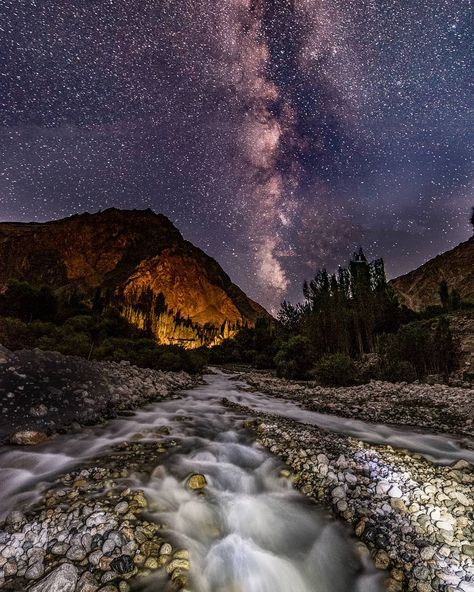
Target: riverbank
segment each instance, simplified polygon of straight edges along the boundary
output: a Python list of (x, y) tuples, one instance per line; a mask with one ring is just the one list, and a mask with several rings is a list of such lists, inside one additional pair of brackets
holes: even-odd
[(474, 592), (474, 502), (472, 493), (474, 486), (473, 466), (461, 461), (449, 468), (434, 465), (419, 455), (387, 446), (370, 445), (345, 435), (328, 432), (287, 419), (251, 410), (243, 405), (227, 402), (226, 406), (256, 417), (246, 425), (255, 431), (259, 443), (281, 458), (289, 468), (282, 473), (290, 479), (301, 492), (332, 509), (333, 513), (350, 524), (354, 532), (369, 549), (376, 566), (389, 572), (386, 589), (391, 592), (415, 591), (420, 592)]
[(440, 384), (391, 383), (378, 381), (356, 386), (335, 388), (322, 387), (311, 381), (304, 382), (282, 379), (267, 371), (243, 371), (239, 377), (257, 391), (282, 399), (287, 399), (311, 411), (377, 423), (412, 426), (417, 429), (424, 428), (431, 431), (474, 437), (474, 389), (448, 386)]
[(126, 362), (97, 362), (36, 349), (12, 352), (0, 346), (0, 401), (1, 405), (0, 426), (0, 443), (33, 444), (44, 442), (52, 435), (80, 428), (84, 425), (94, 425), (114, 417), (119, 413), (136, 408), (152, 401), (159, 401), (174, 396), (174, 392), (194, 386), (201, 379), (182, 372), (164, 372), (133, 366)]
[(160, 458), (173, 443), (165, 436), (156, 436), (153, 442), (122, 442), (109, 450), (107, 456), (89, 461), (88, 466), (64, 473), (50, 484), (42, 493), (39, 501), (21, 512), (17, 510), (10, 513), (0, 531), (0, 586), (2, 590), (14, 592), (27, 589), (34, 592), (128, 592), (132, 581), (145, 579), (153, 574), (165, 586), (172, 581), (173, 590), (184, 590), (188, 583), (189, 558), (186, 550), (173, 547), (159, 523), (147, 519), (151, 509), (142, 489), (126, 487), (126, 479), (134, 472), (160, 463)]

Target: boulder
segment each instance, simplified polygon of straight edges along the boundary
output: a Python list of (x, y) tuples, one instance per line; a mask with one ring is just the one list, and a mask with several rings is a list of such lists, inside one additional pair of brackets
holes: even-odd
[(78, 578), (78, 572), (75, 566), (66, 562), (53, 571), (30, 589), (30, 592), (74, 592), (75, 590)]
[(45, 442), (50, 438), (43, 432), (31, 430), (25, 430), (14, 433), (10, 440), (12, 444), (21, 445), (35, 445), (40, 444)]

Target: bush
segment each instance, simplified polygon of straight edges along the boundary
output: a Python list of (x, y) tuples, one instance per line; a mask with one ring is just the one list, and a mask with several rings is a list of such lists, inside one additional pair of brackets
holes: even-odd
[[(458, 349), (449, 327), (449, 321), (443, 316), (434, 322), (430, 320), (411, 323), (400, 328), (396, 334), (381, 336), (379, 350), (385, 366), (390, 368), (399, 363), (403, 362), (410, 365), (415, 370), (417, 377), (421, 379), (430, 374), (448, 374), (456, 368), (458, 357)], [(404, 369), (410, 374), (407, 365)]]
[(313, 362), (313, 354), (311, 345), (308, 339), (302, 336), (295, 336), (282, 344), (274, 359), (278, 376), (293, 379), (305, 379), (309, 377), (309, 370), (312, 366)]
[(337, 353), (323, 356), (319, 361), (316, 367), (316, 374), (320, 382), (327, 386), (349, 386), (357, 383), (357, 370), (354, 361), (345, 354)]
[(407, 361), (395, 361), (390, 364), (382, 370), (381, 377), (384, 380), (391, 382), (414, 382), (417, 378), (417, 374), (415, 366), (411, 363)]

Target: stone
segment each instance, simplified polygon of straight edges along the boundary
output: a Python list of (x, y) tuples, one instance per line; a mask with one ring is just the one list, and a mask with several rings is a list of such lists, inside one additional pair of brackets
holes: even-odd
[(40, 403), (30, 408), (29, 412), (31, 416), (38, 417), (43, 417), (48, 414), (48, 409), (45, 404)]
[(160, 548), (160, 555), (171, 555), (173, 549), (172, 548), (171, 544), (167, 543), (164, 543)]
[(392, 498), (401, 498), (403, 494), (399, 487), (397, 485), (393, 485), (388, 492), (388, 495)]
[(466, 555), (471, 558), (474, 559), (474, 545), (469, 545), (465, 544), (467, 545), (462, 545), (461, 550), (464, 555)]
[(182, 570), (188, 570), (190, 569), (190, 565), (189, 560), (185, 559), (174, 559), (169, 563), (167, 564), (166, 569), (167, 573), (170, 574), (177, 569)]
[(379, 495), (384, 495), (390, 490), (391, 486), (390, 482), (384, 481), (379, 481), (376, 486), (376, 493)]
[(428, 546), (421, 549), (420, 556), (423, 561), (427, 561), (432, 559), (435, 553), (435, 548), (431, 546)]
[(120, 574), (125, 574), (133, 571), (134, 567), (134, 563), (132, 557), (128, 555), (122, 555), (112, 560), (110, 567), (115, 571)]
[(334, 499), (338, 500), (339, 499), (343, 499), (346, 497), (346, 493), (343, 487), (339, 486), (337, 486), (331, 491), (331, 495)]
[(123, 502), (120, 502), (114, 507), (114, 511), (118, 514), (126, 514), (128, 510), (129, 506), (129, 504), (125, 501), (121, 501)]
[(40, 578), (44, 573), (44, 565), (42, 560), (38, 560), (40, 561), (36, 561), (31, 565), (29, 566), (25, 573), (25, 578), (29, 580), (32, 580)]
[(379, 550), (375, 555), (374, 559), (374, 563), (377, 569), (380, 569), (385, 570), (389, 567), (390, 563), (390, 559), (387, 553), (383, 550)]
[(81, 576), (77, 585), (76, 592), (96, 592), (99, 588), (97, 581), (91, 572), (86, 571)]
[(78, 578), (78, 573), (77, 568), (73, 565), (68, 563), (64, 563), (49, 574), (30, 589), (30, 592), (75, 592), (75, 590)]
[(14, 433), (10, 440), (11, 444), (19, 445), (23, 446), (36, 445), (43, 443), (49, 440), (49, 437), (43, 432), (31, 430), (25, 430)]
[(72, 561), (81, 561), (85, 558), (87, 554), (85, 549), (81, 546), (77, 545), (78, 546), (71, 546), (67, 552), (66, 557)]
[(191, 490), (200, 490), (204, 489), (207, 484), (207, 480), (203, 474), (196, 473), (196, 474), (191, 475), (188, 479), (186, 483), (187, 488)]
[(20, 529), (26, 522), (26, 519), (23, 513), (19, 511), (12, 511), (7, 517), (6, 521), (7, 525), (11, 526), (15, 531)]

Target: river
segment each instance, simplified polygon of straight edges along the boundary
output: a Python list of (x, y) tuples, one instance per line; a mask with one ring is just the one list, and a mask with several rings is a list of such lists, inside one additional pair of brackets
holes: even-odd
[[(245, 416), (221, 405), (223, 398), (265, 411), (350, 434), (369, 441), (404, 445), (442, 463), (473, 455), (454, 439), (307, 412), (287, 401), (280, 401), (259, 393), (242, 392), (240, 382), (220, 372), (205, 376), (205, 384), (181, 393), (179, 398), (152, 404), (128, 416), (115, 419), (105, 425), (58, 437), (45, 445), (29, 449), (6, 448), (0, 456), (0, 488), (3, 514), (23, 503), (34, 503), (56, 475), (100, 456), (105, 458), (113, 445), (131, 439), (145, 441), (163, 439), (163, 428), (167, 427), (176, 443), (149, 472), (130, 476), (125, 480), (130, 486), (143, 488), (154, 509), (149, 518), (167, 526), (169, 537), (190, 551), (193, 587), (196, 592), (376, 592), (381, 589), (380, 576), (368, 561), (360, 559), (355, 549), (355, 541), (344, 526), (292, 488), (288, 480), (278, 476), (283, 463), (255, 443), (254, 436), (243, 427)], [(191, 473), (204, 473), (208, 483), (204, 496), (188, 490), (184, 484)], [(139, 585), (140, 590), (158, 590), (159, 575)]]

